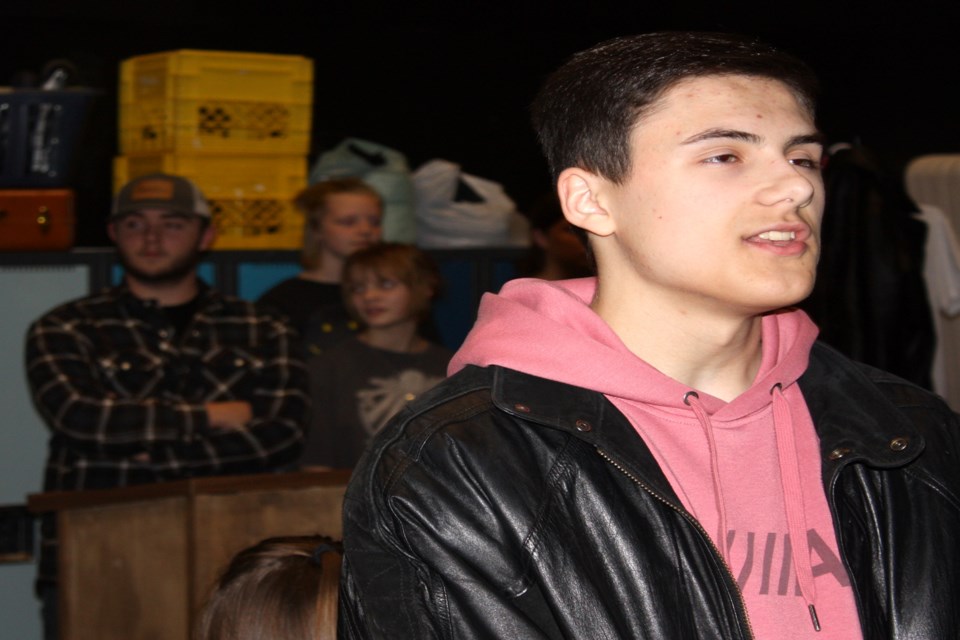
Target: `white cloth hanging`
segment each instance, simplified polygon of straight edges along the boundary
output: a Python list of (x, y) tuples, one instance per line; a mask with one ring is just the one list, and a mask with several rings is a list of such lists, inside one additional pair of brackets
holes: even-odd
[(960, 245), (956, 231), (960, 226), (960, 154), (936, 154), (917, 157), (909, 163), (905, 175), (905, 181), (908, 193), (921, 210), (917, 216), (929, 226), (925, 250), (924, 276), (932, 309), (937, 341), (931, 375), (935, 391), (942, 396), (955, 411), (960, 411)]
[(943, 211), (931, 205), (922, 204), (916, 216), (928, 225), (928, 233), (925, 248), (924, 276), (933, 313), (933, 320), (935, 332), (938, 338), (938, 345), (935, 350), (931, 374), (934, 391), (945, 397), (949, 394), (949, 378), (945, 350), (941, 348), (947, 319), (960, 315), (960, 249), (952, 226)]

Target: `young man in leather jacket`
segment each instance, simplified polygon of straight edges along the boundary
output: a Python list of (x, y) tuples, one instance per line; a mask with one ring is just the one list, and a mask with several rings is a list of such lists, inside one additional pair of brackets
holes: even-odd
[(340, 630), (342, 638), (870, 638), (957, 638), (960, 630), (955, 604), (960, 594), (960, 433), (955, 415), (936, 396), (888, 374), (857, 364), (817, 341), (817, 328), (795, 307), (813, 289), (823, 212), (822, 139), (814, 123), (815, 78), (802, 62), (762, 43), (726, 34), (673, 32), (615, 39), (576, 55), (549, 77), (533, 105), (534, 120), (567, 220), (587, 234), (599, 276), (565, 281), (516, 280), (483, 299), (474, 329), (450, 364), (451, 377), (402, 411), (372, 444), (355, 471), (344, 504), (344, 562)]

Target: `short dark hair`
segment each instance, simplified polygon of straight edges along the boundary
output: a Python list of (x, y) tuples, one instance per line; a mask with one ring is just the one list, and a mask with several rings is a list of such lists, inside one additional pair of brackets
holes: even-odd
[(818, 85), (815, 74), (803, 61), (755, 39), (733, 34), (679, 31), (642, 34), (609, 40), (576, 54), (547, 78), (532, 106), (533, 122), (554, 181), (564, 169), (576, 166), (620, 184), (630, 169), (631, 151), (629, 147), (630, 131), (642, 116), (673, 86), (684, 79), (709, 76), (740, 75), (768, 78), (782, 82), (791, 89), (801, 104), (814, 116)]

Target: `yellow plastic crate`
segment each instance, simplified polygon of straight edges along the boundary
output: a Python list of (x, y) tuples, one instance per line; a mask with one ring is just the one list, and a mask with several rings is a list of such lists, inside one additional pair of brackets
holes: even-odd
[(153, 152), (303, 154), (309, 153), (312, 110), (313, 61), (301, 56), (216, 51), (178, 50), (134, 57), (120, 62), (119, 139), (121, 153)]
[(308, 161), (306, 156), (236, 155), (193, 155), (189, 154), (140, 153), (118, 156), (114, 159), (113, 188), (114, 194), (131, 179), (152, 173), (160, 172), (187, 177), (196, 183), (208, 198), (238, 197), (242, 198), (281, 194), (294, 194), (307, 186)]
[(194, 181), (208, 199), (218, 233), (213, 249), (300, 249), (304, 217), (292, 204), (293, 197), (307, 185), (307, 160), (305, 156), (227, 156), (160, 154), (135, 154), (114, 158), (114, 194), (131, 179), (152, 173), (161, 172), (184, 176)]
[(302, 238), (304, 218), (292, 203), (291, 199), (245, 198), (225, 198), (221, 199), (208, 199), (218, 234), (212, 249), (217, 250), (300, 249), (302, 245)]

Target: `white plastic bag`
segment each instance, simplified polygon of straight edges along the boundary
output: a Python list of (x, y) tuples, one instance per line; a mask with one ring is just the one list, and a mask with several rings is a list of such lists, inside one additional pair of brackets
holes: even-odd
[(465, 173), (458, 164), (446, 160), (434, 159), (424, 164), (413, 173), (417, 227), (417, 244), (424, 248), (444, 248), (510, 246), (526, 246), (528, 242), (526, 221), (516, 210), (516, 205), (499, 183)]

